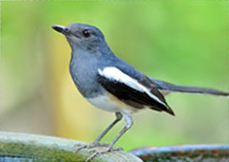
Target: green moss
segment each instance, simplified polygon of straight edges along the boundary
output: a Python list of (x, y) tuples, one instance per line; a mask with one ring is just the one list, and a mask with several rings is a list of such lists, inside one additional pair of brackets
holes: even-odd
[[(50, 137), (34, 135), (11, 133), (1, 132), (0, 137), (0, 161), (12, 161), (12, 159), (16, 159), (20, 161), (40, 161), (45, 162), (56, 161), (79, 162), (86, 161), (87, 157), (91, 155), (92, 151), (101, 149), (102, 148), (83, 149), (75, 153), (74, 150), (78, 147), (86, 144), (87, 143), (77, 141), (58, 138), (54, 137)], [(110, 162), (115, 160), (122, 161), (141, 162), (141, 160), (134, 156), (123, 151), (115, 151), (113, 152), (107, 153), (94, 158), (92, 162)]]

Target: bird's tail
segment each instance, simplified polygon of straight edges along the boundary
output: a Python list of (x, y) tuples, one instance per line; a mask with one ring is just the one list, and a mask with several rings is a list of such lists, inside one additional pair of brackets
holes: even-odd
[(214, 89), (208, 88), (197, 87), (185, 86), (177, 85), (162, 81), (153, 79), (151, 78), (153, 82), (159, 90), (171, 92), (177, 92), (192, 93), (207, 94), (219, 96), (224, 96), (228, 97), (229, 96), (229, 92), (226, 92)]

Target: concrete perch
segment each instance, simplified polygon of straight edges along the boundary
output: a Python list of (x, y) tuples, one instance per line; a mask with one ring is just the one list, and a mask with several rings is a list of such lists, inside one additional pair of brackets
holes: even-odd
[[(79, 146), (85, 145), (88, 143), (65, 139), (61, 138), (37, 135), (18, 133), (4, 132), (0, 132), (0, 161), (8, 162), (9, 161), (34, 161), (32, 162), (40, 161), (44, 162), (57, 161), (80, 162), (84, 162), (94, 149), (102, 149), (101, 147), (89, 149), (83, 149), (76, 153), (74, 153), (75, 148)], [(114, 151), (109, 153), (98, 156), (93, 159), (92, 162), (124, 162), (122, 161), (129, 162), (143, 162), (139, 158), (135, 156), (124, 151)]]

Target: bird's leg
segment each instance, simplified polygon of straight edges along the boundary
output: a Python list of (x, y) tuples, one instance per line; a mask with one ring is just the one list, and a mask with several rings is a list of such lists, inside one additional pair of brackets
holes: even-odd
[(76, 152), (84, 148), (89, 148), (99, 146), (107, 146), (107, 144), (101, 144), (99, 143), (100, 141), (109, 130), (122, 119), (123, 115), (119, 112), (116, 112), (115, 115), (116, 115), (116, 119), (100, 134), (95, 140), (94, 142), (88, 145), (78, 147), (75, 151)]
[(111, 150), (113, 146), (125, 132), (131, 128), (133, 124), (133, 120), (131, 116), (129, 116), (125, 115), (125, 126), (115, 138), (109, 145), (108, 147), (108, 151), (110, 151)]
[(115, 112), (117, 113), (114, 115), (116, 115), (116, 119), (101, 133), (95, 140), (93, 143), (95, 146), (102, 145), (99, 143), (100, 141), (109, 130), (122, 119), (123, 115), (119, 112)]
[(86, 162), (88, 162), (94, 158), (96, 156), (106, 153), (111, 151), (113, 146), (125, 132), (131, 128), (133, 124), (133, 120), (131, 116), (129, 116), (125, 115), (125, 126), (120, 132), (108, 146), (106, 149), (102, 150), (95, 151), (92, 155), (87, 158)]

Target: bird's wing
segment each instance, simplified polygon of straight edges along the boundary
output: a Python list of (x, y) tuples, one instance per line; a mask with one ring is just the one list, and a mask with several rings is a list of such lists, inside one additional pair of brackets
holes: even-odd
[(110, 66), (112, 67), (106, 67), (102, 69), (98, 69), (98, 79), (102, 86), (109, 92), (115, 96), (120, 100), (133, 107), (141, 109), (141, 108), (148, 107), (158, 111), (165, 111), (173, 115), (175, 115), (174, 114), (167, 104), (162, 94), (157, 90), (156, 86), (153, 86), (153, 84), (149, 84), (150, 79), (146, 76), (140, 81), (123, 72), (123, 71), (116, 67)]

